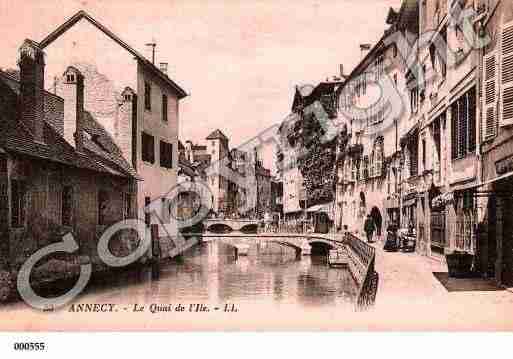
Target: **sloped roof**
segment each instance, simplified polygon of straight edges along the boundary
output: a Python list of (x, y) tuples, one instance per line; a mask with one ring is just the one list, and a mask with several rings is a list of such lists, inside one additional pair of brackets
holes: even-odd
[(217, 129), (216, 130), (211, 133), (211, 134), (206, 137), (207, 140), (217, 139), (221, 139), (228, 140), (228, 139), (221, 130)]
[(39, 44), (40, 49), (44, 49), (72, 27), (78, 22), (83, 19), (89, 22), (135, 57), (139, 62), (156, 75), (173, 89), (174, 89), (180, 100), (188, 95), (185, 90), (176, 83), (159, 69), (151, 62), (106, 27), (100, 23), (86, 12), (81, 10), (75, 14), (43, 39)]
[[(91, 117), (86, 115), (83, 123), (85, 131), (95, 132), (112, 152), (108, 153), (97, 146), (85, 136), (84, 141), (84, 152), (78, 152), (45, 120), (43, 127), (43, 137), (44, 143), (35, 142), (29, 130), (12, 114), (17, 112), (11, 110), (10, 115), (5, 112), (0, 113), (0, 147), (18, 153), (80, 168), (122, 176), (138, 177), (136, 173), (122, 156), (118, 148), (109, 137), (103, 136), (101, 126)], [(6, 85), (13, 96), (19, 96), (19, 82), (0, 70), (0, 82)], [(57, 96), (47, 92), (45, 94)]]
[(88, 134), (92, 136), (91, 139), (84, 137), (84, 146), (93, 152), (118, 166), (131, 176), (139, 178), (139, 176), (133, 168), (126, 160), (123, 155), (123, 154), (110, 135), (104, 127), (92, 117), (90, 113), (86, 111), (82, 119), (82, 124), (83, 128)]
[[(4, 84), (8, 85), (13, 92), (17, 95), (20, 95), (20, 81), (19, 72), (15, 72), (11, 70), (1, 70), (0, 68), (0, 79)], [(62, 100), (63, 100), (61, 97), (44, 89), (43, 88), (43, 92), (45, 96), (50, 96), (58, 98)]]
[(71, 146), (57, 133), (55, 129), (45, 122), (43, 132), (44, 143), (35, 142), (31, 134), (19, 120), (0, 114), (0, 130), (3, 134), (0, 138), (0, 146), (6, 150), (21, 154), (71, 166), (114, 175), (127, 177), (122, 171), (111, 165), (101, 157), (86, 148), (83, 153), (78, 152)]

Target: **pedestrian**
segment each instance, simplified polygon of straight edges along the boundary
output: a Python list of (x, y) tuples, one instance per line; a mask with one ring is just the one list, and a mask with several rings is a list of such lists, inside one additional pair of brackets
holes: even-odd
[(366, 234), (368, 243), (372, 243), (373, 235), (374, 232), (376, 228), (374, 221), (371, 216), (372, 215), (368, 214), (364, 224), (364, 230)]

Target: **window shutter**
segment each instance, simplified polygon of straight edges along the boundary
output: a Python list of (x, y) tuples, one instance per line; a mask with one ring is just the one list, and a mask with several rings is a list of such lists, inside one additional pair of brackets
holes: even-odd
[(451, 159), (455, 159), (459, 157), (458, 152), (458, 109), (457, 102), (454, 102), (451, 106)]
[(472, 87), (468, 92), (466, 96), (467, 97), (468, 117), (468, 146), (467, 150), (469, 154), (475, 152), (476, 146), (476, 130), (477, 132), (476, 123), (476, 88)]
[(484, 94), (483, 99), (483, 127), (482, 131), (484, 141), (495, 136), (497, 131), (497, 118), (496, 114), (497, 92), (497, 58), (495, 53), (487, 55), (484, 59), (484, 75), (483, 90)]
[(502, 115), (500, 125), (503, 126), (508, 126), (513, 124), (513, 22), (503, 25), (501, 40), (501, 98), (501, 113)]
[(458, 153), (459, 157), (465, 156), (467, 152), (468, 134), (468, 115), (467, 110), (468, 108), (466, 94), (457, 101), (458, 105), (459, 126), (458, 145)]

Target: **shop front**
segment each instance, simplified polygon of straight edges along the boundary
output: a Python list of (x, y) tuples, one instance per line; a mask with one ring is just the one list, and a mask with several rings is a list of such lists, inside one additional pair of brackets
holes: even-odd
[(484, 213), (481, 221), (478, 225), (478, 239), (477, 243), (478, 265), (484, 276), (494, 278), (498, 284), (513, 285), (513, 155), (506, 155), (503, 148), (498, 147), (487, 154), (488, 161), (484, 160), (485, 181), (477, 188), (475, 192)]
[(330, 203), (326, 204), (321, 204), (309, 207), (306, 212), (307, 212), (309, 222), (311, 225), (310, 231), (313, 231), (315, 233), (329, 233), (334, 225), (334, 211), (333, 204)]

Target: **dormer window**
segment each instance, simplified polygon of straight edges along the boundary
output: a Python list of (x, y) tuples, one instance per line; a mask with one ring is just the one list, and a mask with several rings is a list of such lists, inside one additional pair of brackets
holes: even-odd
[(130, 94), (125, 94), (124, 96), (124, 100), (127, 101), (131, 101), (132, 99)]
[(66, 79), (68, 83), (72, 83), (75, 82), (75, 75), (71, 73), (69, 74), (67, 74)]

